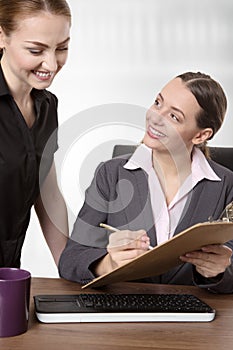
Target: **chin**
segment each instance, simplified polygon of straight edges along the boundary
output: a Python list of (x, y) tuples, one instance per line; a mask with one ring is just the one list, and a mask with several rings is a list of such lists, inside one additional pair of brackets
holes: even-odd
[(153, 149), (153, 148), (157, 148), (161, 143), (157, 140), (151, 139), (146, 136), (145, 136), (142, 141), (146, 146)]
[(52, 82), (53, 81), (44, 81), (42, 82), (33, 84), (33, 88), (38, 89), (36, 90), (41, 90), (49, 88)]

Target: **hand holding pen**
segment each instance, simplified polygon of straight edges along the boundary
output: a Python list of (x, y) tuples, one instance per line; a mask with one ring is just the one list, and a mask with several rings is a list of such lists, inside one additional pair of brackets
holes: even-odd
[(137, 257), (145, 253), (149, 249), (153, 249), (149, 244), (149, 238), (145, 230), (129, 231), (131, 230), (120, 230), (114, 227), (101, 223), (100, 222), (100, 227), (107, 229), (112, 232), (109, 237), (109, 243), (107, 247), (107, 254), (95, 264), (93, 271), (96, 276), (100, 276), (106, 273), (110, 272), (114, 269), (124, 265), (132, 260)]
[[(141, 240), (146, 243), (149, 242), (149, 239), (144, 230), (134, 231), (130, 231), (126, 230), (123, 232), (127, 232), (127, 234), (120, 237), (119, 236), (115, 236), (117, 237), (116, 242), (108, 242), (112, 245), (110, 246), (116, 246), (129, 244), (131, 242), (136, 240), (140, 241)], [(109, 230), (109, 231), (113, 232), (117, 232), (120, 230), (112, 226), (102, 223), (100, 223), (99, 226)], [(150, 250), (154, 248), (148, 244), (148, 249)]]

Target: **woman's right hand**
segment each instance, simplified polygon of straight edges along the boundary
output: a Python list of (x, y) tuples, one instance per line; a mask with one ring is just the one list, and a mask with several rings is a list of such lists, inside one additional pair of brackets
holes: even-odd
[(144, 253), (148, 250), (150, 244), (150, 240), (145, 230), (132, 231), (128, 230), (121, 230), (111, 233), (109, 240), (109, 243), (107, 247), (108, 254), (95, 265), (94, 269), (94, 273), (98, 276), (111, 272), (112, 270), (125, 264), (129, 262), (138, 256), (142, 255)]

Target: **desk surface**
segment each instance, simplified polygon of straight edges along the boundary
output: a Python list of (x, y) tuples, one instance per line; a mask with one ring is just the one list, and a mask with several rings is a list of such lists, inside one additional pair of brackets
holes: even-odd
[[(206, 323), (95, 323), (57, 324), (43, 324), (38, 322), (34, 313), (34, 306), (32, 297), (37, 294), (77, 294), (82, 290), (78, 284), (59, 279), (32, 278), (29, 328), (27, 332), (19, 336), (8, 338), (0, 338), (0, 350), (11, 350), (15, 349), (20, 350), (68, 350), (72, 349), (83, 350), (122, 350), (162, 349), (179, 350), (201, 349), (230, 350), (233, 348), (233, 295), (216, 295), (199, 289), (195, 287), (179, 286), (159, 285), (135, 283), (125, 283), (112, 285), (104, 288), (100, 292), (134, 293), (190, 293), (199, 297), (218, 311), (214, 321)], [(86, 289), (85, 292), (93, 292), (93, 289)]]

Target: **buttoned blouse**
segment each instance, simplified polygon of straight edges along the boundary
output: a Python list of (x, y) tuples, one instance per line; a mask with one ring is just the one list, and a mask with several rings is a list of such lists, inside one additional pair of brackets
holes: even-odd
[[(4, 77), (2, 69), (0, 64), (0, 266), (10, 266), (19, 267), (21, 251), (26, 231), (29, 223), (30, 215), (30, 210), (40, 192), (40, 184), (42, 184), (50, 169), (53, 161), (54, 153), (57, 149), (57, 98), (51, 93), (45, 90), (39, 90), (33, 89), (31, 93), (33, 98), (36, 118), (33, 126), (29, 128), (14, 99), (10, 92)], [(47, 153), (43, 153), (47, 142), (50, 138), (51, 143), (46, 152)]]

